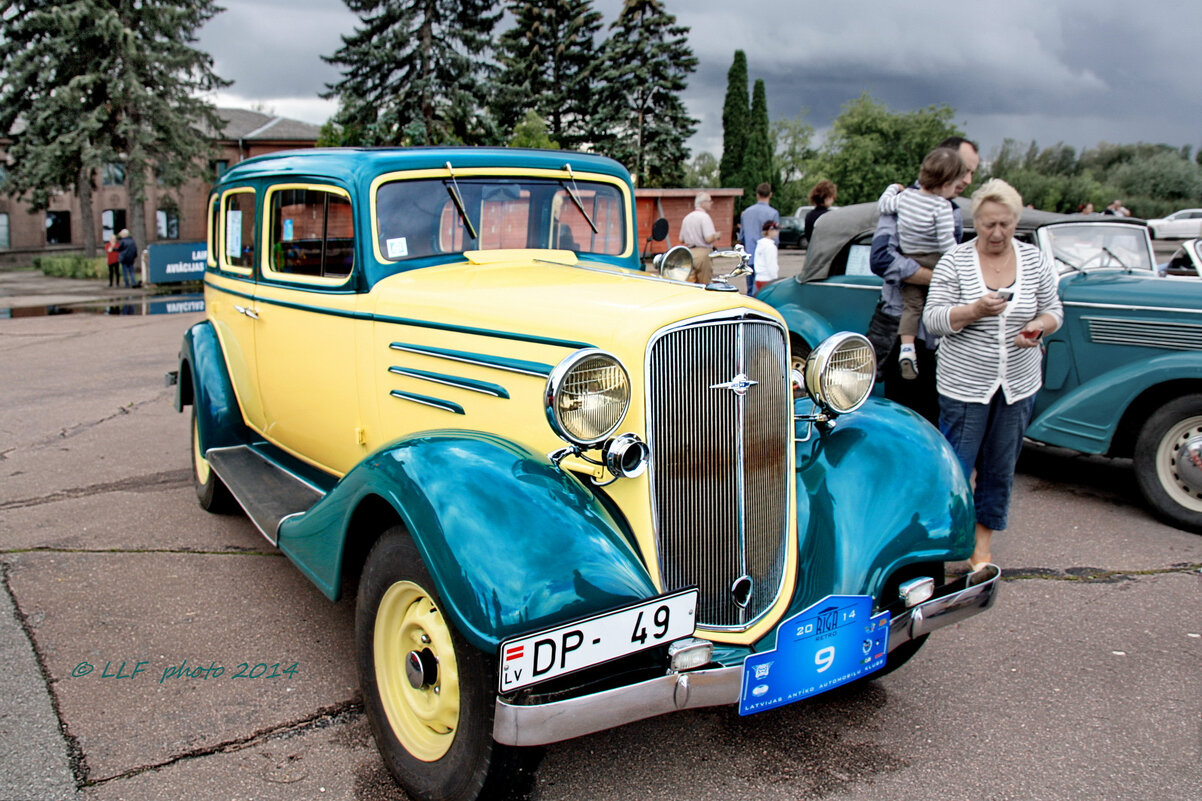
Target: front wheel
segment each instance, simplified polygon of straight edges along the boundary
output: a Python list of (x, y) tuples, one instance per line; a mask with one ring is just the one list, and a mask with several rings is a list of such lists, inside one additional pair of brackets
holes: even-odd
[(1202, 533), (1202, 394), (1191, 394), (1170, 401), (1149, 417), (1139, 434), (1134, 451), (1134, 465), (1138, 484), (1142, 493), (1158, 517), (1174, 526)]
[(377, 541), (367, 558), (359, 587), (355, 629), (357, 668), (366, 711), (381, 755), (390, 772), (411, 797), (420, 801), (473, 801), (479, 798), (498, 798), (524, 790), (541, 753), (540, 749), (520, 749), (499, 744), (491, 739), (497, 675), (487, 655), (469, 645), (447, 620), (433, 582), (405, 529), (394, 526)]

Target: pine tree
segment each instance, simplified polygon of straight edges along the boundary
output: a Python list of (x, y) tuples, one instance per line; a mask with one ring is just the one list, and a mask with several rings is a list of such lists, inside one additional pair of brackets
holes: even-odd
[(765, 82), (761, 79), (757, 79), (754, 85), (746, 149), (741, 174), (745, 191), (743, 199), (746, 205), (756, 202), (756, 188), (760, 183), (773, 181), (774, 175), (773, 170)]
[(493, 47), (493, 30), (500, 17), (496, 0), (344, 0), (348, 8), (358, 14), (362, 23), (351, 35), (342, 37), (342, 46), (324, 61), (342, 67), (342, 79), (330, 85), (324, 97), (337, 97), (341, 107), (333, 119), (339, 128), (353, 132), (359, 144), (484, 144), (496, 142), (495, 126), (487, 112), (485, 100), (494, 67), (488, 60)]
[(492, 107), (502, 131), (512, 131), (532, 110), (547, 123), (549, 136), (568, 148), (580, 148), (588, 143), (593, 114), (592, 72), (598, 62), (596, 35), (601, 26), (602, 15), (593, 9), (591, 0), (509, 0), (508, 9), (516, 24), (500, 35), (498, 56), (501, 67)]
[(175, 187), (204, 170), (213, 144), (208, 134), (224, 127), (214, 108), (202, 95), (229, 84), (214, 73), (210, 56), (194, 48), (195, 32), (220, 10), (211, 0), (141, 0), (5, 0), (0, 6), (0, 71), (6, 76), (0, 91), (0, 130), (11, 135), (8, 190), (29, 195), (34, 206), (44, 205), (53, 190), (74, 190), (80, 195), (86, 253), (95, 252), (91, 199), (94, 170), (107, 160), (123, 159), (130, 199), (130, 230), (141, 245), (147, 231), (144, 205), (147, 170), (153, 166), (163, 183)]
[(728, 81), (723, 110), (723, 149), (719, 169), (720, 186), (743, 186), (741, 172), (746, 152), (749, 123), (748, 119), (749, 111), (748, 70), (746, 55), (743, 50), (736, 50), (733, 62), (728, 73)]
[(602, 69), (597, 77), (599, 92), (594, 140), (601, 151), (623, 163), (634, 173), (642, 186), (679, 186), (683, 180), (689, 153), (686, 143), (695, 130), (697, 121), (688, 116), (679, 94), (687, 87), (687, 76), (696, 69), (697, 60), (687, 42), (688, 28), (677, 25), (675, 17), (665, 11), (661, 0), (625, 0), (622, 10), (611, 27), (611, 34), (602, 47)]

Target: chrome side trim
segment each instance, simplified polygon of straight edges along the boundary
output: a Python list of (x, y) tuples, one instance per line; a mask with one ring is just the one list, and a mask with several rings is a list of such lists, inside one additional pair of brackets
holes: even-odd
[(508, 393), (503, 387), (485, 382), (433, 373), (396, 366), (390, 366), (387, 371), (393, 374), (431, 382), (505, 399), (510, 397)]
[(1110, 309), (1128, 312), (1151, 312), (1159, 314), (1167, 312), (1189, 314), (1202, 314), (1202, 310), (1194, 308), (1160, 307), (1083, 302), (1071, 302), (1065, 301), (1063, 307)]
[(389, 347), (393, 350), (484, 367), (541, 378), (546, 378), (551, 372), (554, 366), (531, 362), (521, 362), (514, 360), (491, 359), (485, 356), (412, 345), (393, 341)]
[(461, 415), (465, 414), (464, 409), (459, 405), (449, 401), (445, 401), (416, 394), (403, 392), (399, 390), (391, 390), (389, 393), (391, 397), (416, 403)]

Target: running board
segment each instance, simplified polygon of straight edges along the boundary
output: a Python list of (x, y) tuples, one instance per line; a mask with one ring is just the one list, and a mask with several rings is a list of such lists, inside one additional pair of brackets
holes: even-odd
[(287, 517), (307, 511), (325, 495), (319, 490), (245, 445), (209, 449), (204, 455), (213, 470), (245, 511), (252, 522), (273, 545), (277, 545), (279, 525)]

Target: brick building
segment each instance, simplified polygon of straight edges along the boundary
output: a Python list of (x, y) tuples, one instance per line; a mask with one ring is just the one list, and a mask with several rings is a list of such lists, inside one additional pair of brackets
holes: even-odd
[[(733, 246), (734, 211), (736, 199), (745, 194), (742, 189), (721, 188), (709, 189), (651, 189), (640, 188), (635, 190), (637, 226), (641, 252), (648, 254), (662, 253), (672, 246), (680, 244), (679, 230), (684, 217), (694, 209), (694, 199), (701, 191), (709, 194), (713, 202), (710, 214), (720, 237), (714, 244), (719, 250)], [(669, 221), (669, 237), (664, 242), (650, 242), (652, 223), (662, 217)]]
[[(210, 179), (193, 179), (176, 189), (158, 186), (152, 178), (146, 184), (145, 218), (148, 230), (138, 238), (143, 245), (171, 241), (196, 241), (205, 239), (206, 200), (212, 181), (226, 169), (250, 157), (279, 150), (314, 147), (320, 128), (308, 123), (243, 109), (221, 108), (216, 111), (227, 124), (217, 137), (218, 153), (209, 165)], [(47, 211), (31, 211), (28, 204), (11, 195), (0, 194), (0, 262), (28, 261), (34, 256), (49, 253), (79, 253), (84, 249), (79, 198), (74, 194), (60, 193), (51, 202)], [(130, 226), (129, 197), (122, 164), (107, 164), (97, 172), (93, 197), (94, 224), (99, 248), (111, 233)], [(4, 140), (0, 138), (0, 167), (2, 171)]]

